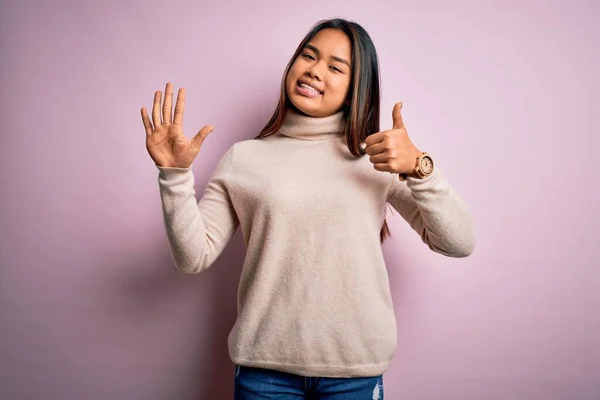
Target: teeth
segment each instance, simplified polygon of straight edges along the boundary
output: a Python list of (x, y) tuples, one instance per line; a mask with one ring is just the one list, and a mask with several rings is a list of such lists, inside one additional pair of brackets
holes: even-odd
[(307, 89), (312, 92), (316, 94), (319, 94), (320, 92), (312, 87), (306, 84), (302, 83), (301, 82), (300, 86)]

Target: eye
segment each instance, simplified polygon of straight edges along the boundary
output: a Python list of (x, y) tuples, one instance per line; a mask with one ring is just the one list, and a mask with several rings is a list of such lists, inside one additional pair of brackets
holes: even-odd
[(307, 53), (303, 53), (302, 55), (303, 57), (308, 59), (310, 60), (314, 60), (314, 57), (311, 55)]
[(332, 66), (330, 68), (337, 72), (342, 72), (338, 67)]

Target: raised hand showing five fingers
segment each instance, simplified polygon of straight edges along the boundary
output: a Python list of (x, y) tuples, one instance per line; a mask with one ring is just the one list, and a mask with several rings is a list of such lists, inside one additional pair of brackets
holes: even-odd
[(167, 81), (165, 92), (165, 99), (161, 108), (161, 99), (162, 95), (160, 91), (155, 92), (151, 123), (146, 109), (142, 106), (141, 113), (146, 133), (146, 149), (157, 166), (166, 167), (189, 168), (199, 152), (204, 141), (214, 128), (209, 125), (205, 126), (196, 134), (194, 138), (188, 141), (183, 132), (183, 116), (185, 105), (185, 89), (181, 87), (178, 93), (175, 108), (174, 117), (172, 112), (173, 88), (171, 83)]

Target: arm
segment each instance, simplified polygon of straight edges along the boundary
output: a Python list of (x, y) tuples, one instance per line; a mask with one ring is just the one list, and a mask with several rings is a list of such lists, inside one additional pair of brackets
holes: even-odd
[(191, 168), (158, 167), (159, 171), (158, 179), (163, 211), (163, 217), (174, 263), (181, 272), (191, 274), (199, 273), (210, 267), (223, 250), (239, 225), (238, 219), (232, 204), (226, 184), (231, 181), (231, 172), (233, 165), (233, 147), (232, 145), (219, 161), (199, 202), (196, 202), (194, 187), (194, 178)]
[(388, 193), (387, 201), (392, 205), (419, 235), (424, 243), (433, 251), (451, 257), (465, 257), (471, 254), (475, 245), (474, 221), (471, 213), (463, 201), (443, 177), (439, 169), (435, 169), (431, 176), (423, 179), (409, 177), (403, 182), (398, 179), (398, 174), (394, 174)]

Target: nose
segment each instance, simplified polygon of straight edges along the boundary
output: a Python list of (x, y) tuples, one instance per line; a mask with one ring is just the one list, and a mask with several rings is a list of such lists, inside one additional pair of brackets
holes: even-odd
[(322, 81), (323, 73), (322, 69), (321, 62), (317, 62), (313, 64), (306, 70), (306, 75), (312, 78), (317, 80)]

